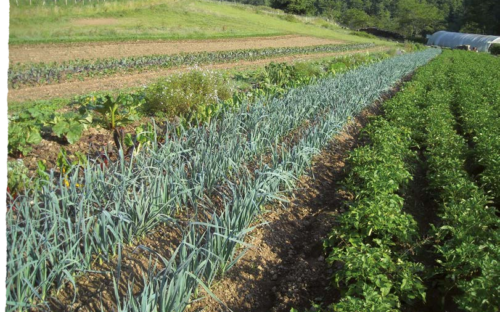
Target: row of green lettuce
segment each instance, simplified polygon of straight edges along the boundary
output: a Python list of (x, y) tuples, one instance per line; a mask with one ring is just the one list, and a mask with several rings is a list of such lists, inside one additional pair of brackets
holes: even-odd
[(118, 72), (133, 70), (141, 70), (163, 68), (169, 68), (179, 66), (193, 66), (199, 64), (211, 64), (233, 62), (241, 60), (254, 60), (281, 56), (301, 54), (342, 52), (370, 48), (375, 46), (372, 42), (362, 44), (342, 44), (300, 47), (290, 47), (255, 49), (248, 49), (225, 51), (186, 53), (167, 55), (134, 56), (119, 59), (109, 58), (94, 60), (88, 60), (82, 59), (67, 61), (60, 63), (36, 63), (16, 64), (9, 67), (8, 74), (9, 86), (13, 88), (25, 85), (35, 85), (56, 83), (71, 78), (79, 78), (108, 75)]
[[(67, 105), (65, 113), (58, 113), (51, 101), (43, 102), (9, 116), (9, 136), (8, 151), (9, 155), (16, 158), (29, 155), (35, 146), (41, 142), (43, 138), (49, 139), (57, 137), (57, 141), (63, 146), (77, 143), (89, 127), (102, 127), (112, 132), (130, 123), (140, 123), (144, 121), (144, 125), (135, 127), (135, 131), (119, 131), (122, 137), (119, 143), (127, 150), (132, 149), (137, 153), (143, 146), (151, 144), (154, 137), (151, 132), (152, 125), (144, 120), (153, 117), (158, 125), (166, 120), (174, 120), (186, 127), (193, 123), (209, 121), (219, 110), (230, 109), (240, 105), (244, 99), (251, 101), (258, 97), (282, 96), (289, 89), (313, 83), (318, 79), (335, 75), (365, 64), (369, 64), (390, 57), (388, 53), (375, 53), (340, 57), (319, 61), (300, 62), (292, 65), (284, 63), (271, 63), (263, 69), (249, 72), (239, 72), (232, 78), (217, 72), (198, 69), (182, 74), (167, 77), (147, 87), (128, 93), (122, 93), (114, 97), (109, 94), (93, 94), (77, 97)], [(19, 161), (9, 163), (9, 190), (14, 195), (24, 188), (28, 170)], [(68, 162), (78, 161), (83, 164), (84, 150), (74, 154), (80, 159), (65, 160), (64, 150), (60, 152), (57, 167), (66, 166)], [(38, 166), (40, 170), (46, 171), (46, 165), (41, 161)], [(159, 141), (166, 139), (162, 137)]]
[[(500, 220), (497, 209), (491, 205), (496, 186), (500, 181), (500, 175), (491, 175), (500, 165), (489, 159), (498, 159), (498, 138), (493, 131), (500, 126), (498, 106), (498, 85), (500, 81), (498, 74), (488, 72), (488, 66), (499, 62), (491, 56), (446, 50), (437, 60), (419, 70), (411, 82), (404, 85), (401, 92), (383, 105), (385, 115), (378, 118), (367, 127), (369, 145), (356, 149), (349, 158), (349, 174), (345, 181), (345, 186), (355, 197), (348, 205), (348, 211), (339, 218), (339, 226), (334, 228), (325, 245), (329, 253), (328, 262), (341, 266), (332, 277), (342, 291), (342, 299), (328, 308), (337, 311), (395, 311), (425, 307), (426, 293), (439, 303), (429, 301), (430, 305), (442, 304), (450, 293), (456, 305), (464, 311), (500, 311)], [(422, 196), (434, 201), (438, 219), (424, 237), (419, 237), (419, 223), (426, 221), (405, 207), (409, 188), (417, 167), (422, 168), (429, 186)], [(421, 261), (429, 249), (436, 260), (431, 264)], [(470, 161), (475, 163), (472, 167), (482, 166), (482, 172), (471, 176)], [(436, 291), (444, 300), (436, 299)], [(464, 93), (471, 92), (470, 96), (463, 97)], [(466, 129), (465, 134), (456, 129)], [(483, 69), (472, 70), (483, 65)]]
[[(57, 297), (57, 291), (69, 284), (75, 285), (95, 261), (108, 261), (121, 256), (121, 245), (135, 243), (162, 223), (183, 234), (181, 242), (165, 262), (161, 270), (145, 272), (142, 291), (139, 295), (132, 291), (134, 281), (130, 281), (129, 294), (120, 293), (121, 265), (113, 272), (116, 280), (117, 308), (122, 311), (182, 311), (189, 304), (191, 295), (201, 285), (208, 288), (215, 278), (229, 269), (241, 255), (237, 251), (262, 205), (279, 198), (283, 191), (291, 190), (296, 178), (305, 172), (312, 158), (331, 137), (340, 131), (347, 120), (378, 99), (399, 80), (437, 55), (439, 50), (430, 49), (421, 52), (399, 56), (356, 69), (335, 77), (322, 79), (313, 84), (292, 89), (278, 97), (261, 97), (250, 103), (245, 99), (241, 105), (232, 110), (221, 110), (209, 121), (187, 128), (167, 124), (163, 130), (171, 137), (161, 145), (153, 144), (126, 160), (122, 151), (118, 162), (102, 166), (92, 160), (83, 168), (75, 166), (68, 168), (66, 179), (57, 179), (52, 171), (37, 190), (8, 200), (7, 225), (8, 255), (6, 289), (8, 311), (24, 310), (30, 307), (47, 307), (49, 300)], [(301, 139), (291, 147), (284, 138), (294, 132)], [(191, 216), (189, 222), (177, 221), (182, 214)], [(210, 201), (213, 196), (222, 198), (222, 204)], [(168, 250), (156, 250), (158, 254), (169, 255)]]

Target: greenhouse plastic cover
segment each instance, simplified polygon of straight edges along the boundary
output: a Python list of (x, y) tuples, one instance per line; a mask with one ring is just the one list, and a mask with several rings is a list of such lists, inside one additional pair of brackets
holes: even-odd
[(489, 48), (492, 43), (500, 43), (500, 37), (494, 36), (472, 34), (458, 33), (454, 32), (438, 31), (432, 35), (429, 39), (427, 43), (429, 45), (437, 45), (437, 46), (454, 48), (458, 46), (465, 45), (470, 45), (472, 49), (475, 47), (481, 52), (488, 52)]

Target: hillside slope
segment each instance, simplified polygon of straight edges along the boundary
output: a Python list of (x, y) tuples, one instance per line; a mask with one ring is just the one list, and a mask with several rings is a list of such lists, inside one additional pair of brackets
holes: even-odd
[(38, 4), (17, 6), (11, 4), (9, 37), (10, 44), (31, 43), (47, 43), (64, 42), (169, 39), (193, 39), (268, 36), (294, 34), (307, 35), (344, 41), (361, 42), (372, 42), (372, 39), (349, 35), (349, 32), (323, 20), (314, 18), (302, 18), (284, 14), (280, 11), (264, 7), (237, 5), (225, 2), (192, 0), (181, 1), (175, 0), (146, 0), (142, 1), (112, 1), (88, 4), (74, 4), (66, 6), (61, 1), (59, 5), (43, 5)]

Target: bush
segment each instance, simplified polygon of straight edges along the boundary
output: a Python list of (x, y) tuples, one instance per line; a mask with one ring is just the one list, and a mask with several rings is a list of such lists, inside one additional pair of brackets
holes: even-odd
[(378, 38), (374, 35), (361, 31), (354, 31), (350, 32), (350, 35), (360, 36), (361, 37), (373, 39), (377, 39)]
[(301, 62), (294, 64), (294, 70), (297, 77), (307, 78), (314, 77), (318, 77), (322, 75), (323, 71), (321, 67), (317, 63), (307, 62)]
[(426, 49), (426, 46), (422, 44), (416, 43), (414, 43), (410, 41), (405, 41), (404, 46), (404, 50), (408, 52), (413, 52), (420, 51)]
[(500, 55), (500, 44), (493, 44), (491, 45), (489, 50), (492, 55)]
[(161, 113), (167, 117), (182, 116), (197, 111), (205, 105), (228, 99), (232, 96), (232, 90), (227, 79), (220, 74), (212, 71), (202, 70), (196, 68), (188, 73), (176, 75), (163, 79), (150, 86), (145, 90), (146, 100), (144, 107), (145, 112), (149, 114), (154, 114)]

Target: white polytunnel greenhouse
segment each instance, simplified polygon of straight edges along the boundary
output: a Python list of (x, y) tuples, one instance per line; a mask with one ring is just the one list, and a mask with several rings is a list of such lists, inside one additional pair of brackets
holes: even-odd
[(434, 45), (443, 47), (456, 48), (457, 46), (468, 45), (472, 48), (477, 48), (481, 52), (488, 52), (491, 44), (496, 43), (500, 44), (500, 37), (498, 36), (470, 34), (452, 32), (442, 31), (438, 31), (429, 37), (427, 44), (430, 45)]

